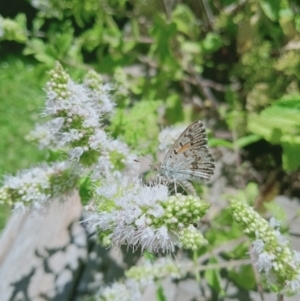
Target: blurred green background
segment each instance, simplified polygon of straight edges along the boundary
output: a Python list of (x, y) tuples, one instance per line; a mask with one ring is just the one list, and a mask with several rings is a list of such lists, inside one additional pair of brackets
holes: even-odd
[[(155, 153), (157, 146), (157, 134), (162, 127), (176, 123), (190, 122), (195, 119), (204, 119), (209, 130), (211, 147), (228, 149), (238, 154), (236, 172), (244, 178), (244, 184), (253, 181), (268, 188), (260, 193), (266, 198), (280, 192), (294, 197), (300, 195), (300, 40), (300, 1), (270, 0), (258, 1), (239, 1), (221, 0), (217, 1), (115, 0), (61, 0), (29, 1), (13, 0), (8, 6), (3, 0), (0, 4), (0, 105), (1, 111), (0, 176), (25, 168), (47, 159), (47, 155), (24, 138), (39, 120), (45, 99), (43, 88), (47, 80), (47, 73), (58, 59), (74, 78), (80, 81), (89, 68), (127, 84), (127, 91), (117, 99), (118, 106), (109, 127), (113, 136), (123, 138), (135, 152)], [(6, 211), (1, 211), (1, 216), (7, 216)], [(6, 222), (2, 217), (0, 227)], [(235, 186), (243, 185), (235, 182)]]

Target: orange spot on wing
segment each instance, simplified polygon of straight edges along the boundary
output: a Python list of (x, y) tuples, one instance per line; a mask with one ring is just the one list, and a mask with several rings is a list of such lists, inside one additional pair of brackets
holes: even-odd
[(186, 151), (186, 150), (190, 148), (190, 144), (188, 143), (186, 143), (186, 144), (182, 146), (182, 147), (177, 149), (177, 153), (182, 153)]

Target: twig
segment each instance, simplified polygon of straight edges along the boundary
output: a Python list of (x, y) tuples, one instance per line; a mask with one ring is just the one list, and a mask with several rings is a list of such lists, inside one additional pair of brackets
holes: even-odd
[(202, 5), (204, 9), (206, 15), (207, 21), (211, 29), (213, 28), (214, 18), (212, 11), (207, 1), (205, 0), (201, 0)]
[(205, 254), (198, 258), (198, 264), (200, 264), (205, 261), (209, 259), (212, 255), (218, 255), (219, 253), (229, 251), (236, 246), (239, 245), (244, 242), (248, 240), (247, 239), (246, 237), (242, 237), (234, 240), (232, 240), (216, 248), (210, 252), (206, 254)]
[(234, 3), (230, 5), (223, 9), (225, 13), (231, 14), (234, 13), (240, 9), (243, 5), (247, 3), (247, 0), (241, 0), (240, 2), (236, 3)]
[(203, 265), (198, 267), (195, 267), (194, 271), (200, 272), (202, 271), (214, 269), (229, 268), (230, 268), (243, 265), (248, 265), (252, 263), (252, 260), (250, 259), (243, 259), (239, 260), (233, 260), (220, 263), (214, 264)]
[(154, 61), (145, 56), (138, 55), (140, 56), (137, 57), (139, 61), (150, 66), (152, 68), (158, 69), (156, 68), (158, 68), (158, 64)]
[(218, 101), (211, 91), (210, 88), (203, 83), (204, 79), (203, 78), (200, 74), (195, 74), (196, 78), (196, 80), (198, 84), (202, 89), (204, 95), (216, 106), (219, 104)]
[[(224, 84), (217, 83), (211, 80), (206, 79), (202, 79), (202, 81), (201, 83), (203, 87), (208, 87), (212, 88), (217, 91), (224, 92), (222, 91), (226, 91), (227, 87), (228, 86), (222, 85)], [(195, 85), (199, 83), (195, 80), (195, 77), (188, 76), (184, 76), (184, 79), (185, 81)]]
[(148, 44), (152, 44), (154, 41), (154, 39), (150, 37), (142, 36), (141, 36), (136, 39), (134, 38), (124, 37), (124, 41), (129, 42), (134, 42), (136, 41), (140, 43)]
[[(219, 103), (211, 91), (210, 88), (212, 88), (217, 91), (224, 91), (226, 90), (226, 86), (203, 78), (200, 74), (197, 74), (195, 70), (191, 67), (190, 66), (188, 72), (193, 76), (185, 76), (184, 79), (186, 81), (197, 86), (198, 86), (200, 92), (204, 94), (206, 98), (210, 100), (214, 105), (214, 106), (218, 106)], [(152, 68), (158, 69), (158, 65), (155, 61), (151, 60), (147, 57), (143, 56), (138, 56), (138, 60), (145, 64), (146, 64)], [(233, 85), (231, 86), (235, 89), (237, 88)]]
[(289, 233), (290, 236), (300, 237), (300, 233), (290, 232)]
[[(241, 162), (240, 149), (237, 143), (238, 138), (236, 126), (235, 118), (233, 118), (232, 129), (233, 147), (233, 153), (234, 151), (236, 169), (239, 170), (240, 165), (241, 167)], [(241, 177), (238, 177), (238, 180), (240, 184), (240, 187), (246, 187), (246, 184), (243, 177), (239, 176)]]
[(169, 21), (170, 17), (170, 13), (167, 6), (165, 2), (165, 0), (161, 0), (162, 5), (165, 13)]
[(199, 73), (198, 75), (192, 66), (190, 66), (188, 72), (193, 75), (195, 79), (198, 86), (202, 92), (206, 97), (208, 99), (212, 102), (214, 106), (218, 106), (218, 101), (213, 94), (208, 86), (203, 84), (204, 79), (203, 78)]

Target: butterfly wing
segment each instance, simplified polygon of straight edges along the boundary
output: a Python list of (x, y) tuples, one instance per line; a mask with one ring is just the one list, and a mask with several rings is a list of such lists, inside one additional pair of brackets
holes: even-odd
[(205, 127), (201, 121), (196, 121), (186, 128), (186, 129), (175, 142), (164, 158), (161, 166), (166, 176), (181, 180), (190, 180), (209, 181), (214, 173), (215, 165), (214, 160), (207, 147), (207, 140)]

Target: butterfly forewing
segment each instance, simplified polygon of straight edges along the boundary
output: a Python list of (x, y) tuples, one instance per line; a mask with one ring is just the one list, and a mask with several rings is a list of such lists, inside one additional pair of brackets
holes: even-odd
[(180, 180), (192, 180), (209, 181), (214, 173), (215, 165), (214, 160), (207, 147), (206, 129), (201, 121), (195, 121), (183, 132), (170, 149), (165, 156), (161, 166), (161, 172), (169, 177)]

